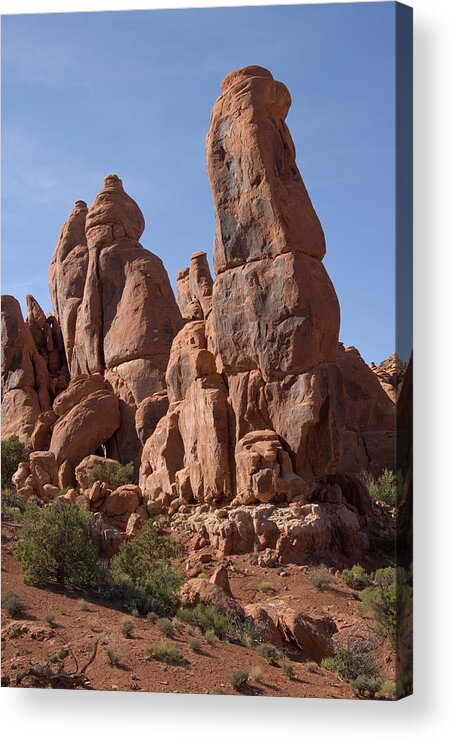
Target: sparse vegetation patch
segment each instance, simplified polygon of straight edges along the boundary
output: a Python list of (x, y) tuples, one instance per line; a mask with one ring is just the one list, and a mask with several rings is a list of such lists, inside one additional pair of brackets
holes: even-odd
[(248, 675), (247, 671), (243, 670), (236, 670), (231, 674), (230, 678), (230, 682), (234, 689), (240, 692), (245, 690), (248, 680)]
[(88, 475), (88, 480), (90, 485), (94, 484), (97, 480), (105, 483), (114, 489), (126, 484), (130, 484), (134, 482), (134, 464), (130, 462), (127, 464), (123, 465), (119, 463), (95, 464)]
[(21, 616), (26, 610), (26, 606), (22, 598), (16, 593), (12, 591), (8, 591), (1, 599), (1, 607), (6, 611), (7, 615), (11, 618), (17, 618)]
[(178, 665), (183, 664), (184, 661), (181, 653), (179, 649), (173, 645), (167, 642), (163, 642), (156, 645), (151, 646), (146, 649), (146, 656), (150, 659), (154, 659), (161, 662), (172, 665)]
[(326, 566), (322, 564), (310, 568), (307, 573), (307, 576), (312, 585), (321, 591), (327, 590), (332, 585), (333, 581), (333, 577)]

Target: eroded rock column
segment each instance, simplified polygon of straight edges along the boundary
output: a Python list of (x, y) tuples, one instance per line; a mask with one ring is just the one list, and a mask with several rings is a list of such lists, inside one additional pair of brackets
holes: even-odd
[[(336, 362), (339, 327), (339, 306), (335, 291), (321, 260), (325, 253), (325, 237), (296, 165), (294, 145), (284, 120), (290, 105), (289, 91), (262, 67), (249, 67), (230, 73), (222, 83), (222, 94), (213, 107), (207, 139), (207, 169), (214, 200), (216, 228), (214, 254), (216, 278), (212, 286), (204, 253), (193, 254), (190, 267), (179, 274), (176, 294), (182, 315), (190, 321), (174, 340), (166, 377), (170, 408), (144, 449), (140, 482), (151, 499), (247, 504), (307, 500), (316, 479), (334, 470), (340, 458), (345, 409), (343, 381)], [(171, 438), (178, 457), (171, 476), (166, 463)]]
[(251, 432), (256, 427), (273, 430), (280, 436), (292, 459), (295, 471), (306, 483), (308, 492), (315, 478), (333, 470), (339, 460), (344, 414), (343, 384), (336, 362), (340, 316), (337, 296), (322, 261), (325, 251), (324, 234), (295, 162), (295, 149), (285, 120), (291, 101), (287, 88), (262, 67), (248, 67), (230, 73), (222, 83), (221, 95), (213, 107), (207, 141), (207, 166), (215, 208), (216, 225), (214, 261), (217, 274), (213, 289), (213, 309), (208, 325), (209, 346), (216, 358), (217, 365), (227, 376), (237, 435)]
[[(108, 445), (108, 454), (124, 462), (137, 461), (142, 445), (136, 430), (135, 417), (137, 406), (147, 398), (165, 389), (165, 375), (172, 341), (183, 323), (164, 265), (158, 257), (142, 247), (139, 241), (145, 226), (142, 212), (134, 200), (125, 192), (119, 176), (111, 175), (105, 178), (104, 186), (88, 210), (83, 202), (79, 201), (60, 235), (50, 272), (51, 293), (65, 328), (65, 346), (73, 378), (81, 374), (101, 373), (120, 401), (121, 425)], [(71, 296), (72, 302), (68, 309), (66, 296)], [(78, 273), (72, 277), (72, 268)]]

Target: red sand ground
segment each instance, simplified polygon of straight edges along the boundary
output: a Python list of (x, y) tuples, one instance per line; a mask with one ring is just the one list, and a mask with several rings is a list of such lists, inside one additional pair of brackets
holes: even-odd
[[(217, 640), (212, 645), (201, 636), (202, 654), (195, 654), (191, 648), (191, 630), (183, 624), (171, 639), (165, 639), (154, 624), (144, 618), (132, 617), (114, 605), (83, 594), (86, 605), (80, 602), (81, 594), (68, 592), (58, 588), (43, 589), (25, 585), (15, 555), (18, 527), (2, 523), (2, 594), (11, 590), (20, 595), (27, 607), (25, 615), (15, 622), (2, 610), (2, 685), (30, 666), (44, 664), (68, 644), (82, 666), (88, 659), (98, 638), (99, 642), (96, 658), (86, 673), (92, 689), (192, 693), (236, 693), (230, 682), (232, 672), (239, 669), (249, 671), (259, 664), (264, 675), (260, 682), (251, 679), (245, 692), (251, 695), (309, 697), (355, 698), (349, 685), (334, 673), (320, 668), (317, 672), (310, 672), (295, 650), (288, 657), (295, 669), (296, 678), (292, 681), (284, 675), (281, 661), (278, 666), (271, 666), (256, 650)], [(372, 622), (358, 615), (355, 594), (336, 577), (330, 590), (320, 592), (311, 585), (302, 567), (290, 566), (285, 568), (286, 576), (280, 577), (275, 569), (264, 569), (251, 563), (250, 555), (230, 557), (233, 568), (230, 580), (232, 592), (243, 604), (256, 602), (272, 608), (284, 603), (313, 617), (329, 616), (335, 619), (339, 629), (336, 642), (352, 637), (369, 644), (381, 678), (392, 678), (394, 663), (392, 653), (383, 641), (373, 630)], [(172, 666), (146, 658), (146, 647), (167, 640), (180, 650), (185, 662), (183, 666)], [(133, 624), (132, 639), (122, 636), (122, 625), (128, 618)], [(119, 657), (120, 667), (111, 667), (106, 652), (109, 648)], [(70, 655), (63, 660), (62, 668), (70, 673), (74, 668), (74, 661)], [(265, 594), (257, 588), (265, 580), (274, 588), (273, 594)], [(26, 633), (15, 636), (10, 627), (12, 623), (25, 627)], [(51, 629), (45, 619), (52, 614), (58, 626)], [(33, 629), (44, 629), (44, 637), (32, 638)], [(203, 569), (208, 576), (214, 564)]]

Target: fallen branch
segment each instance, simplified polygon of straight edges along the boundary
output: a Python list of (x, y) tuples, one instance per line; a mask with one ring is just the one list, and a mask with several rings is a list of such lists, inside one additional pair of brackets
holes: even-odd
[(75, 670), (71, 672), (60, 671), (54, 672), (49, 661), (44, 667), (31, 667), (17, 675), (14, 684), (15, 687), (20, 687), (23, 681), (28, 678), (32, 678), (36, 681), (34, 685), (39, 687), (59, 689), (71, 689), (84, 688), (88, 689), (89, 683), (86, 673), (88, 667), (92, 664), (96, 657), (99, 640), (99, 637), (95, 643), (93, 651), (87, 662), (79, 672), (79, 664), (70, 646), (68, 648), (75, 663)]

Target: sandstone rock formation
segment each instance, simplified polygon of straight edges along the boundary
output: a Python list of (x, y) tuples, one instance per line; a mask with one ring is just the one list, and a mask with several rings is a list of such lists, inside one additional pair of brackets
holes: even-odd
[(339, 345), (337, 359), (344, 381), (347, 398), (347, 417), (343, 445), (343, 455), (338, 467), (339, 471), (349, 474), (354, 474), (367, 469), (378, 476), (384, 468), (395, 469), (396, 432), (395, 406), (382, 387), (377, 376), (363, 360), (356, 348)]
[(141, 446), (135, 427), (135, 414), (138, 405), (149, 396), (163, 389), (171, 342), (183, 323), (162, 261), (140, 245), (139, 240), (144, 228), (143, 216), (138, 206), (124, 191), (121, 180), (116, 176), (106, 176), (104, 186), (88, 210), (80, 200), (62, 229), (52, 261), (48, 278), (56, 316), (61, 318), (65, 347), (72, 375), (102, 373), (120, 402), (121, 424), (107, 447), (111, 455), (125, 463), (138, 457)]
[(192, 320), (199, 319), (206, 319), (211, 311), (213, 282), (205, 252), (196, 252), (191, 256), (190, 267), (180, 271), (177, 278), (177, 284), (176, 299), (183, 318)]
[(377, 366), (374, 362), (370, 364), (370, 368), (376, 373), (383, 388), (393, 402), (396, 403), (400, 392), (406, 368), (406, 365), (401, 361), (395, 352), (388, 358)]
[(269, 70), (256, 66), (249, 66), (232, 72), (225, 77), (221, 86), (221, 94), (212, 111), (207, 143), (207, 166), (215, 204), (216, 226), (214, 265), (217, 274), (231, 267), (242, 265), (246, 262), (297, 252), (321, 260), (325, 253), (325, 241), (322, 229), (296, 165), (294, 145), (285, 121), (291, 102), (290, 93), (282, 83), (275, 81)]
[(369, 548), (368, 527), (373, 518), (369, 513), (361, 514), (341, 494), (336, 501), (312, 502), (305, 505), (262, 505), (231, 507), (202, 514), (198, 507), (190, 514), (181, 511), (173, 518), (174, 526), (182, 526), (194, 534), (193, 549), (209, 545), (218, 560), (232, 555), (256, 552), (260, 566), (273, 566), (277, 563), (286, 564), (304, 564), (313, 554), (328, 561), (334, 558), (353, 560), (358, 559)]
[(16, 487), (18, 492), (27, 500), (30, 496), (35, 496), (44, 501), (52, 500), (59, 491), (58, 486), (58, 467), (54, 454), (47, 451), (32, 451), (28, 462), (22, 462), (19, 466), (17, 471), (14, 475), (12, 480)]
[[(342, 382), (335, 363), (339, 326), (339, 307), (334, 289), (321, 261), (325, 251), (324, 235), (296, 165), (294, 146), (284, 121), (290, 105), (290, 96), (284, 85), (273, 80), (271, 74), (262, 68), (252, 67), (230, 73), (223, 82), (221, 95), (213, 108), (207, 142), (207, 166), (215, 204), (216, 228), (214, 261), (217, 274), (213, 289), (213, 310), (208, 332), (212, 350), (223, 370), (228, 376), (232, 408), (236, 420), (243, 419), (243, 405), (235, 393), (238, 387), (261, 386), (266, 403), (266, 412), (260, 429), (274, 429), (291, 451), (296, 474), (304, 479), (306, 496), (315, 477), (334, 469), (340, 455), (340, 435), (343, 427)], [(242, 398), (249, 393), (242, 387)], [(310, 445), (315, 436), (318, 445)]]
[(58, 320), (52, 315), (46, 316), (39, 304), (33, 296), (26, 294), (27, 313), (26, 322), (29, 327), (37, 349), (44, 359), (48, 370), (51, 394), (52, 398), (67, 386), (69, 377), (61, 329)]
[(333, 645), (331, 636), (338, 631), (335, 623), (331, 618), (314, 619), (309, 616), (299, 613), (287, 607), (278, 614), (278, 627), (286, 641), (291, 642), (295, 642), (302, 651), (306, 660), (313, 660), (319, 663), (324, 658), (333, 654)]
[[(323, 263), (326, 239), (297, 166), (294, 145), (285, 121), (291, 103), (288, 89), (263, 68), (252, 65), (228, 74), (213, 108), (207, 138), (207, 167), (215, 209), (214, 276), (212, 280), (206, 253), (193, 252), (189, 267), (179, 272), (175, 298), (163, 262), (139, 243), (144, 227), (143, 213), (115, 175), (108, 176), (91, 206), (79, 200), (61, 230), (48, 273), (54, 314), (47, 317), (33, 297), (28, 295), (26, 323), (14, 297), (2, 297), (2, 350), (3, 438), (16, 432), (32, 451), (29, 462), (20, 464), (13, 481), (23, 496), (51, 500), (62, 487), (80, 487), (62, 496), (68, 502), (84, 502), (91, 512), (90, 532), (107, 558), (116, 552), (124, 539), (134, 537), (148, 517), (166, 513), (192, 534), (193, 551), (207, 546), (219, 558), (256, 551), (259, 566), (305, 562), (314, 555), (357, 560), (369, 546), (369, 534), (385, 532), (389, 521), (376, 512), (365, 487), (352, 476), (365, 468), (375, 474), (395, 466), (395, 399), (400, 381), (397, 361), (369, 368), (356, 349), (339, 344), (340, 311), (336, 293)], [(191, 580), (181, 597), (190, 604), (203, 602), (236, 608), (223, 567), (211, 580)], [(280, 616), (280, 634), (314, 657), (321, 627), (308, 626), (305, 616)], [(118, 461), (140, 463), (139, 482), (114, 489), (89, 477), (95, 465), (108, 466)], [(257, 617), (278, 643), (278, 630), (262, 606)]]
[(41, 413), (51, 409), (51, 382), (46, 361), (37, 348), (29, 325), (24, 321), (19, 302), (12, 296), (4, 295), (1, 302), (2, 348), (1, 386), (2, 394), (2, 440), (16, 434), (22, 442), (28, 445), (35, 426)]
[(294, 147), (284, 120), (291, 102), (288, 90), (261, 67), (249, 67), (229, 74), (222, 84), (222, 94), (213, 108), (207, 140), (207, 167), (215, 205), (216, 229), (214, 263), (217, 274), (213, 286), (204, 253), (193, 254), (189, 269), (179, 273), (176, 296), (182, 313), (189, 321), (173, 342), (166, 378), (170, 408), (143, 449), (141, 479), (145, 497), (205, 502), (229, 501), (237, 503), (307, 500), (317, 478), (333, 471), (340, 458), (345, 404), (342, 378), (336, 363), (339, 323), (339, 307), (335, 291), (321, 261), (326, 250), (323, 232), (295, 163)]
[(160, 419), (167, 413), (169, 405), (167, 391), (163, 390), (143, 399), (137, 408), (135, 418), (135, 425), (137, 434), (142, 444), (145, 443), (155, 430)]
[(60, 322), (68, 366), (72, 375), (77, 373), (77, 364), (73, 362), (73, 354), (76, 330), (77, 313), (83, 296), (88, 264), (88, 249), (85, 231), (85, 223), (88, 210), (87, 205), (83, 200), (77, 200), (74, 208), (61, 230), (49, 269), (49, 287), (55, 315)]
[[(35, 448), (30, 454), (30, 464), (21, 466), (15, 476), (16, 487), (20, 490), (24, 487), (33, 488), (33, 493), (29, 489), (21, 494), (34, 495), (43, 498), (43, 485), (48, 484), (62, 488), (75, 484), (75, 469), (85, 460), (85, 469), (89, 468), (85, 459), (90, 454), (111, 438), (120, 425), (120, 416), (118, 400), (99, 373), (95, 375), (82, 375), (73, 379), (66, 390), (56, 397), (52, 410), (39, 414), (30, 438)], [(86, 482), (81, 472), (80, 477)], [(38, 461), (39, 468), (35, 469)]]
[(106, 388), (88, 394), (58, 419), (53, 428), (49, 450), (54, 454), (58, 464), (62, 465), (66, 462), (74, 468), (88, 455), (94, 451), (102, 444), (109, 440), (118, 428), (120, 424), (120, 414), (118, 400), (114, 393)]
[(75, 471), (75, 476), (77, 484), (81, 491), (83, 492), (89, 488), (91, 483), (91, 475), (95, 466), (101, 469), (101, 472), (104, 469), (108, 471), (111, 467), (115, 466), (118, 462), (103, 456), (90, 454), (83, 458), (76, 468)]
[(244, 605), (245, 616), (253, 621), (256, 626), (258, 626), (261, 632), (263, 642), (271, 643), (278, 647), (282, 647), (282, 636), (272, 618), (265, 607), (256, 603)]
[(198, 604), (212, 605), (218, 609), (221, 613), (229, 613), (238, 618), (244, 618), (244, 611), (240, 603), (232, 597), (221, 587), (204, 578), (193, 578), (188, 580), (181, 589), (180, 593), (180, 597), (183, 604), (192, 607)]

